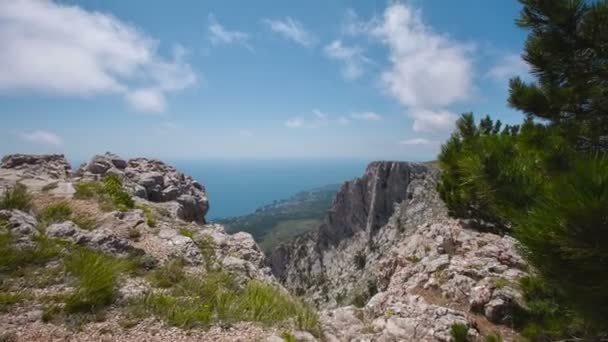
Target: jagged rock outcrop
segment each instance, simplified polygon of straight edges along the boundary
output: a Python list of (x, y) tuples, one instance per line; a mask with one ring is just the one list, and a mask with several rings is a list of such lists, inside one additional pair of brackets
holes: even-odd
[(131, 159), (127, 161), (114, 154), (108, 152), (103, 155), (96, 155), (88, 162), (84, 164), (77, 170), (76, 175), (84, 179), (97, 179), (108, 174), (118, 175), (125, 180), (125, 186), (131, 193), (140, 198), (157, 203), (167, 203), (166, 208), (176, 216), (186, 221), (205, 222), (205, 216), (209, 208), (207, 197), (204, 187), (192, 178), (178, 171), (174, 167), (155, 159), (139, 158)]
[[(523, 304), (517, 286), (518, 279), (526, 274), (527, 266), (518, 254), (515, 240), (509, 237), (472, 230), (463, 222), (449, 218), (446, 208), (435, 189), (439, 174), (438, 170), (422, 164), (399, 162), (376, 162), (369, 165), (364, 176), (344, 184), (324, 222), (317, 230), (278, 248), (270, 257), (273, 271), (288, 289), (303, 296), (323, 309), (322, 320), (328, 341), (450, 341), (450, 327), (456, 322), (468, 325), (471, 339), (490, 332), (487, 327), (501, 331), (507, 341), (515, 335), (508, 327), (511, 313)], [(347, 306), (352, 303), (362, 307)]]
[(62, 154), (40, 155), (13, 154), (3, 157), (0, 166), (0, 194), (8, 187), (13, 185), (18, 182), (23, 184), (33, 191), (39, 191), (46, 190), (51, 193), (58, 194), (70, 194), (74, 193), (74, 189), (67, 180), (72, 176), (71, 166)]
[[(138, 158), (126, 161), (115, 155), (107, 154), (95, 157), (72, 175), (65, 157), (60, 155), (40, 156), (15, 155), (4, 157), (0, 172), (0, 184), (10, 188), (18, 182), (26, 186), (33, 199), (31, 211), (0, 210), (0, 234), (10, 234), (12, 246), (18, 249), (36, 248), (38, 237), (50, 241), (62, 240), (62, 246), (81, 246), (120, 258), (138, 261), (143, 272), (151, 271), (175, 260), (183, 260), (183, 270), (186, 274), (205, 276), (211, 270), (221, 270), (230, 274), (243, 285), (250, 280), (256, 280), (285, 291), (273, 276), (263, 254), (249, 233), (226, 234), (222, 225), (203, 223), (208, 207), (204, 186), (160, 161)], [(230, 341), (237, 340), (275, 340), (282, 333), (275, 328), (259, 326), (249, 323), (235, 323), (232, 328), (195, 329), (188, 332), (161, 324), (158, 320), (147, 319), (128, 329), (121, 326), (129, 300), (149, 294), (153, 289), (148, 279), (136, 274), (131, 274), (120, 277), (117, 301), (110, 307), (107, 321), (86, 323), (79, 332), (65, 326), (43, 321), (43, 304), (36, 302), (37, 295), (17, 305), (0, 311), (0, 339), (11, 338), (16, 341), (74, 340), (83, 341), (115, 340), (128, 341), (177, 340), (183, 341), (206, 340)], [(138, 208), (129, 210), (104, 212), (94, 198), (86, 199), (74, 198), (73, 192), (52, 192), (57, 182), (71, 187), (78, 182), (99, 179), (108, 173), (122, 177), (124, 189), (142, 197), (137, 200)], [(21, 280), (1, 284), (7, 293), (30, 291), (47, 297), (64, 296), (72, 290), (73, 283), (67, 275), (48, 288), (27, 288)], [(48, 222), (36, 218), (48, 205), (67, 202), (71, 209), (70, 219)], [(57, 267), (61, 260), (53, 260), (47, 265), (40, 265), (41, 269)], [(176, 212), (166, 211), (173, 206)]]

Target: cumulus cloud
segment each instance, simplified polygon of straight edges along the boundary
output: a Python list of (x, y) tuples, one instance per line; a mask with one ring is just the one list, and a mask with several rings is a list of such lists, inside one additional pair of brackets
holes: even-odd
[(180, 47), (174, 49), (173, 59), (163, 58), (158, 52), (158, 42), (131, 25), (123, 22), (111, 15), (98, 12), (89, 12), (79, 7), (60, 4), (51, 1), (22, 0), (0, 2), (0, 40), (2, 44), (0, 51), (0, 92), (32, 91), (61, 96), (92, 96), (98, 94), (119, 94), (127, 97), (136, 88), (155, 88), (159, 93), (181, 90), (195, 83), (196, 77), (191, 68), (183, 59), (184, 49)]
[(372, 112), (361, 112), (357, 113), (353, 113), (349, 116), (355, 120), (368, 121), (378, 121), (382, 120), (382, 118), (379, 114)]
[(309, 47), (313, 45), (316, 39), (303, 27), (303, 25), (296, 20), (288, 16), (283, 20), (278, 19), (276, 20), (268, 19), (264, 19), (263, 22), (273, 31), (296, 43), (306, 47)]
[(209, 14), (208, 18), (209, 22), (209, 26), (210, 38), (211, 43), (215, 45), (226, 44), (240, 44), (253, 52), (253, 48), (248, 43), (249, 36), (247, 33), (238, 31), (231, 31), (227, 29), (217, 21), (213, 14)]
[(434, 141), (423, 138), (415, 138), (411, 139), (403, 140), (399, 142), (401, 145), (412, 146), (431, 146), (436, 144), (436, 142)]
[(412, 109), (408, 115), (414, 119), (413, 128), (414, 132), (425, 132), (429, 133), (438, 132), (448, 132), (452, 130), (455, 122), (459, 116), (447, 110)]
[(162, 92), (155, 89), (139, 89), (134, 91), (127, 94), (127, 100), (134, 109), (138, 111), (152, 113), (159, 113), (164, 111), (166, 107), (165, 97)]
[(63, 139), (59, 136), (51, 132), (43, 130), (35, 130), (35, 131), (23, 133), (21, 134), (21, 138), (26, 141), (34, 143), (48, 145), (59, 146), (63, 144)]
[(529, 64), (522, 59), (520, 55), (516, 54), (512, 54), (503, 57), (500, 61), (489, 70), (486, 76), (498, 82), (504, 82), (513, 77), (518, 76), (524, 76), (528, 74), (530, 70)]
[(378, 40), (389, 49), (389, 67), (381, 73), (381, 81), (385, 90), (405, 107), (409, 116), (414, 120), (413, 129), (420, 132), (432, 132), (450, 129), (457, 117), (444, 108), (469, 98), (473, 92), (473, 65), (471, 55), (472, 46), (450, 39), (449, 37), (436, 32), (422, 21), (420, 12), (408, 5), (401, 3), (393, 3), (387, 7), (382, 17), (374, 18), (367, 22), (358, 21), (355, 11), (348, 12), (343, 31), (350, 34), (367, 33)]
[(352, 113), (347, 116), (343, 115), (337, 117), (333, 117), (317, 109), (313, 109), (311, 117), (307, 118), (297, 117), (293, 117), (286, 121), (285, 125), (290, 128), (317, 128), (334, 124), (345, 125), (349, 124), (353, 121), (378, 121), (382, 120), (382, 116), (373, 112), (360, 112)]
[(347, 46), (340, 40), (335, 40), (324, 47), (325, 54), (331, 59), (339, 61), (343, 63), (342, 74), (345, 79), (352, 80), (360, 77), (364, 72), (365, 65), (372, 62), (362, 53), (364, 52), (362, 48), (358, 46)]

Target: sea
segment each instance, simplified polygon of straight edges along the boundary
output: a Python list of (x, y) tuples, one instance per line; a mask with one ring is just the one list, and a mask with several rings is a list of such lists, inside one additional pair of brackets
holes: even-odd
[(253, 212), (257, 208), (277, 200), (288, 198), (298, 192), (330, 184), (342, 183), (362, 175), (369, 161), (361, 160), (210, 160), (192, 161), (176, 160), (168, 162), (184, 173), (191, 176), (205, 186), (208, 196), (210, 207), (207, 218), (212, 221), (217, 219), (244, 215)]

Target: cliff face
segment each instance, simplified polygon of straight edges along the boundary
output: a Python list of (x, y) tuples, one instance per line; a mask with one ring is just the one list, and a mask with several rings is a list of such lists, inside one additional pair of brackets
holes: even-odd
[(473, 231), (462, 222), (449, 218), (445, 207), (436, 190), (439, 171), (427, 165), (403, 162), (373, 162), (362, 177), (343, 184), (323, 224), (316, 230), (276, 249), (269, 258), (274, 275), (290, 290), (304, 297), (324, 309), (322, 319), (327, 338), (331, 341), (367, 340), (376, 341), (450, 341), (450, 327), (455, 323), (468, 325), (470, 338), (476, 338), (493, 330), (500, 331), (507, 341), (517, 335), (508, 328), (510, 315), (522, 302), (516, 285), (519, 278), (526, 274), (526, 265), (518, 254), (515, 241), (511, 237)]

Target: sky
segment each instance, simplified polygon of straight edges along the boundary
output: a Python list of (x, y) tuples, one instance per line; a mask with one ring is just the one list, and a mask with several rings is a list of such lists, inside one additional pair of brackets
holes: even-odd
[(521, 121), (522, 115), (507, 107), (508, 78), (527, 75), (529, 68), (520, 56), (527, 33), (514, 26), (521, 5), (515, 0), (489, 1), (479, 0), (345, 1), (287, 1), (185, 0), (181, 1), (119, 0), (0, 0), (0, 153), (64, 153), (71, 159), (81, 160), (109, 150), (125, 157), (141, 156), (190, 160), (225, 159), (363, 159), (432, 160), (449, 134), (460, 113), (472, 111), (479, 117), (488, 114), (510, 124)]

